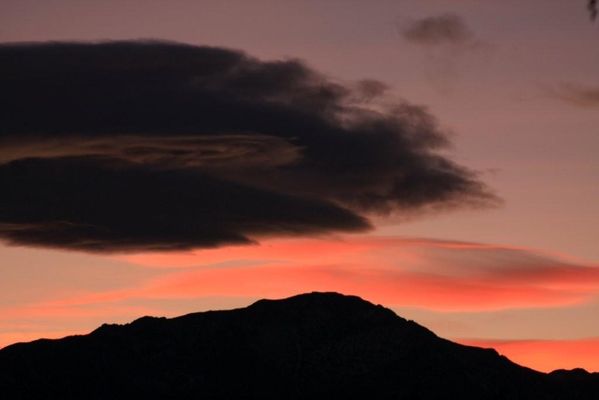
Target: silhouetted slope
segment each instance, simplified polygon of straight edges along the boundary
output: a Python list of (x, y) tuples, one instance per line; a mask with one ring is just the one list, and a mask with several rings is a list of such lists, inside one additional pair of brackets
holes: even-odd
[(280, 300), (261, 300), (244, 309), (195, 313), (171, 319), (144, 317), (126, 325), (104, 325), (88, 335), (12, 345), (0, 351), (0, 398), (5, 399), (120, 399), (128, 398), (173, 399), (201, 398), (206, 399), (301, 399), (328, 398), (396, 399), (599, 399), (599, 376), (581, 371), (566, 371), (544, 374), (516, 365), (493, 350), (464, 346), (442, 339), (415, 323), (401, 318), (382, 306), (376, 306), (359, 298), (332, 293), (311, 293)]

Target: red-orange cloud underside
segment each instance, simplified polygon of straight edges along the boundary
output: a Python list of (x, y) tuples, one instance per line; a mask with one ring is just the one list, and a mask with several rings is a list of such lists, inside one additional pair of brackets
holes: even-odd
[(282, 297), (306, 291), (335, 291), (359, 295), (372, 301), (388, 305), (414, 306), (443, 310), (479, 310), (576, 304), (589, 298), (599, 291), (599, 268), (524, 249), (469, 243), (416, 239), (370, 237), (332, 240), (273, 240), (259, 246), (242, 246), (176, 254), (147, 254), (125, 257), (126, 261), (153, 267), (188, 267), (153, 281), (134, 295), (142, 295), (186, 297), (200, 295), (262, 297)]

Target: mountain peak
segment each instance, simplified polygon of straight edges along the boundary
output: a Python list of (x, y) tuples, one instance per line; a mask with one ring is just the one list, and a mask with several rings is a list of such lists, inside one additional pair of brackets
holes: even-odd
[(354, 295), (348, 295), (336, 292), (322, 292), (314, 291), (312, 292), (299, 294), (289, 297), (281, 299), (261, 299), (249, 306), (251, 307), (257, 304), (272, 303), (278, 302), (289, 303), (310, 304), (315, 302), (330, 303), (361, 304), (372, 305), (374, 304)]
[(328, 317), (345, 318), (380, 318), (387, 321), (392, 320), (406, 321), (397, 315), (392, 311), (380, 305), (376, 305), (357, 296), (351, 295), (346, 295), (335, 292), (311, 292), (297, 295), (282, 299), (265, 299), (259, 300), (248, 307), (248, 310), (256, 311), (263, 309), (272, 313), (289, 315), (293, 314), (297, 317), (304, 315), (310, 318), (316, 318), (320, 315)]

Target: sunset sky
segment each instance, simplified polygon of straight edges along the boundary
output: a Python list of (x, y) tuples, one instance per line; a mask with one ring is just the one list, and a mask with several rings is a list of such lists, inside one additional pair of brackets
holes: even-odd
[(599, 371), (599, 20), (592, 22), (584, 0), (462, 0), (148, 1), (3, 0), (0, 5), (0, 186), (0, 348), (15, 342), (89, 332), (103, 323), (124, 323), (144, 315), (171, 316), (198, 311), (246, 306), (259, 298), (278, 298), (309, 291), (339, 291), (379, 303), (451, 340), (495, 349), (516, 362), (542, 371), (579, 367)]

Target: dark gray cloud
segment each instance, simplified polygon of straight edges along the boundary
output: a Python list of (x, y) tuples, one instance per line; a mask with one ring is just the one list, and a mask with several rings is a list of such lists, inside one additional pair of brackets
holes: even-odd
[(432, 46), (448, 44), (456, 45), (468, 44), (474, 41), (474, 35), (462, 19), (462, 18), (454, 14), (443, 14), (443, 15), (427, 17), (413, 21), (405, 26), (401, 31), (403, 38), (411, 42), (422, 45)]
[(583, 107), (594, 108), (599, 107), (599, 86), (580, 85), (580, 84), (563, 83), (554, 88), (549, 91), (551, 95), (561, 100), (576, 106)]
[(0, 185), (5, 193), (0, 199), (0, 237), (12, 243), (95, 251), (171, 250), (251, 242), (264, 236), (305, 235), (365, 230), (370, 227), (367, 217), (374, 213), (417, 213), (433, 208), (486, 205), (497, 200), (475, 174), (438, 153), (448, 142), (433, 117), (420, 107), (404, 103), (385, 107), (383, 100), (387, 87), (371, 79), (347, 86), (332, 81), (297, 60), (261, 61), (235, 50), (151, 41), (122, 42), (5, 44), (0, 46)]
[(141, 166), (117, 163), (113, 160), (88, 158), (21, 159), (0, 167), (0, 186), (7, 188), (0, 204), (0, 234), (12, 243), (37, 245), (96, 251), (169, 250), (199, 247), (211, 247), (226, 243), (231, 244), (249, 243), (252, 235), (318, 234), (330, 230), (357, 231), (367, 228), (368, 224), (363, 218), (325, 201), (308, 199), (255, 188), (209, 176), (197, 171), (152, 169)]

